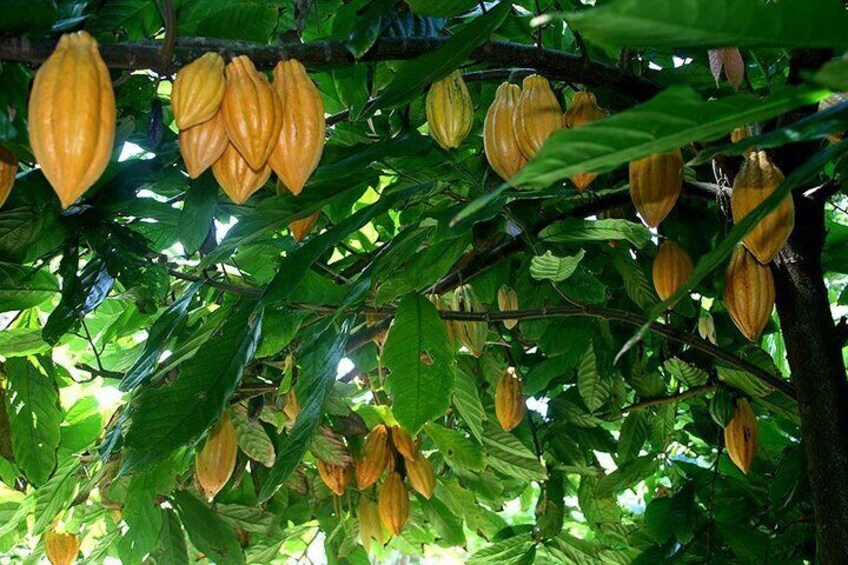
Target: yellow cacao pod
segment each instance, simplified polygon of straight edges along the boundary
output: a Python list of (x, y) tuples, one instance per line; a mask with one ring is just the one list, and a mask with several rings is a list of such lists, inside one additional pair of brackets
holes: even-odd
[(214, 117), (201, 123), (180, 131), (179, 136), (179, 145), (181, 154), (185, 163), (187, 172), (190, 178), (195, 179), (221, 158), (229, 143), (221, 113), (217, 112)]
[(407, 477), (412, 488), (427, 499), (430, 499), (435, 489), (435, 477), (432, 465), (429, 461), (423, 454), (419, 454), (416, 458), (405, 460)]
[(395, 472), (391, 472), (386, 479), (381, 488), (379, 493), (378, 508), (380, 517), (382, 522), (390, 533), (395, 536), (400, 534), (408, 518), (410, 506), (408, 493), (399, 474)]
[(44, 544), (46, 556), (52, 565), (70, 565), (74, 563), (78, 557), (80, 545), (80, 541), (77, 535), (69, 533), (61, 533), (49, 528), (44, 535)]
[(332, 493), (338, 496), (343, 494), (350, 477), (350, 468), (346, 465), (337, 465), (318, 459), (317, 462), (317, 468), (319, 476)]
[(520, 424), (524, 417), (526, 410), (526, 406), (523, 394), (523, 383), (515, 368), (509, 366), (503, 373), (497, 385), (495, 399), (496, 416), (503, 430), (508, 432)]
[[(848, 101), (848, 92), (838, 92), (831, 95), (819, 103), (818, 110), (820, 112), (842, 103)], [(844, 132), (842, 133), (831, 134), (826, 137), (832, 143), (840, 143), (844, 138)]]
[[(734, 180), (731, 201), (732, 214), (734, 223), (739, 222), (777, 189), (784, 180), (784, 175), (777, 166), (773, 164), (764, 151), (755, 151), (748, 154), (739, 172)], [(743, 238), (743, 243), (759, 262), (765, 264), (771, 261), (786, 243), (794, 227), (794, 203), (789, 195), (780, 206), (765, 217)]]
[(656, 291), (661, 300), (665, 301), (678, 289), (682, 286), (692, 273), (694, 268), (693, 263), (688, 253), (681, 247), (671, 240), (666, 240), (661, 244), (653, 264), (653, 282)]
[(274, 70), (274, 79), (273, 86), (282, 103), (282, 124), (276, 144), (270, 156), (270, 165), (288, 190), (297, 195), (302, 191), (303, 187), (318, 165), (323, 152), (325, 136), (324, 104), (317, 88), (307, 74), (303, 65), (295, 59), (278, 62)]
[(308, 217), (292, 221), (289, 225), (292, 235), (297, 242), (302, 241), (305, 236), (311, 231), (318, 218), (320, 212), (316, 212)]
[(513, 118), (514, 134), (518, 145), (525, 158), (529, 161), (533, 158), (551, 134), (564, 127), (563, 113), (560, 105), (546, 78), (538, 75), (532, 75), (524, 78), (522, 91), (516, 106)]
[[(508, 311), (519, 310), (519, 302), (517, 292), (509, 287), (503, 286), (499, 288), (497, 296), (499, 310), (503, 312)], [(512, 329), (518, 324), (518, 320), (514, 319), (503, 320), (503, 325), (508, 329)]]
[[(576, 93), (570, 106), (564, 114), (564, 125), (568, 128), (576, 128), (604, 118), (606, 114), (602, 108), (598, 105), (595, 95), (590, 92), (580, 92)], [(570, 178), (580, 192), (584, 191), (598, 175), (592, 173), (579, 173)]]
[(213, 164), (212, 168), (214, 177), (232, 201), (236, 204), (242, 204), (247, 201), (249, 197), (263, 186), (270, 176), (271, 170), (267, 164), (257, 171), (252, 168), (233, 145), (229, 143), (220, 158)]
[(97, 181), (107, 166), (114, 145), (116, 114), (114, 93), (108, 70), (99, 53), (97, 42), (85, 31), (62, 35), (55, 50), (36, 73), (29, 102), (28, 113), (30, 142), (35, 158), (60, 200), (63, 210), (69, 206)]
[(733, 463), (747, 475), (756, 455), (758, 438), (758, 430), (756, 418), (746, 399), (737, 399), (735, 411), (733, 417), (724, 430), (724, 436), (728, 454)]
[(235, 466), (238, 446), (236, 432), (228, 413), (224, 412), (218, 422), (211, 430), (202, 449), (196, 454), (195, 465), (195, 478), (207, 499), (211, 500), (224, 486), (230, 478)]
[(457, 70), (440, 80), (432, 84), (426, 98), (425, 110), (430, 133), (440, 146), (446, 149), (452, 149), (458, 147), (467, 136), (472, 127), (474, 111), (470, 95), (461, 73)]
[(299, 404), (295, 393), (294, 388), (290, 388), (285, 398), (285, 404), (283, 408), (283, 411), (289, 421), (294, 422), (299, 414), (300, 410)]
[(361, 495), (357, 509), (357, 517), (359, 521), (360, 533), (360, 537), (364, 548), (369, 554), (372, 539), (378, 541), (382, 546), (387, 540), (378, 510), (377, 505), (366, 496)]
[(374, 427), (369, 434), (365, 442), (363, 458), (357, 461), (355, 465), (355, 471), (358, 487), (364, 489), (377, 482), (385, 469), (391, 455), (388, 442), (388, 430), (385, 425), (380, 424)]
[(507, 181), (525, 166), (526, 160), (516, 141), (513, 126), (513, 117), (521, 92), (520, 87), (504, 82), (497, 89), (494, 100), (488, 109), (484, 122), (484, 130), (483, 134), (484, 150), (487, 160), (492, 168), (503, 180)]
[(631, 199), (643, 220), (649, 227), (656, 228), (670, 212), (676, 203), (682, 190), (683, 172), (683, 158), (680, 150), (676, 150), (669, 153), (651, 155), (645, 158), (630, 162), (629, 177)]
[(418, 456), (419, 450), (418, 444), (407, 431), (396, 425), (391, 427), (391, 436), (392, 442), (395, 448), (405, 459), (409, 460), (414, 459)]
[(253, 169), (258, 171), (264, 168), (277, 142), (282, 123), (282, 109), (279, 97), (264, 75), (257, 71), (254, 65), (247, 56), (237, 56), (226, 67), (226, 88), (221, 104), (221, 109), (227, 134), (230, 141)]
[(173, 84), (171, 99), (172, 108), (177, 127), (181, 130), (187, 129), (212, 119), (218, 112), (225, 92), (226, 84), (224, 73), (224, 60), (219, 54), (210, 52), (205, 54), (179, 70)]
[(11, 152), (1, 147), (0, 148), (0, 209), (4, 205), (9, 196), (16, 177), (18, 166), (17, 160)]
[(775, 302), (775, 287), (772, 273), (768, 267), (761, 264), (741, 245), (734, 252), (726, 270), (725, 279), (724, 302), (732, 320), (742, 334), (752, 341), (758, 340), (770, 318)]
[[(475, 357), (480, 357), (484, 351), (488, 329), (486, 322), (470, 322), (453, 320), (449, 324), (456, 339)], [(468, 284), (457, 287), (453, 295), (452, 310), (472, 313), (485, 311), (472, 287)]]

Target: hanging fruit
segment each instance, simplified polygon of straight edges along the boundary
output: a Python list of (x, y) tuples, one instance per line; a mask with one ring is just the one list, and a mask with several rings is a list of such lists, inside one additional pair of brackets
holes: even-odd
[(733, 463), (747, 475), (755, 457), (757, 449), (758, 431), (756, 417), (746, 399), (737, 399), (734, 415), (729, 424), (725, 427), (724, 436), (728, 454)]
[(732, 320), (742, 334), (752, 341), (758, 341), (770, 318), (775, 302), (775, 288), (772, 274), (768, 266), (761, 265), (752, 254), (740, 245), (734, 252), (726, 270), (725, 279), (724, 302)]
[[(517, 292), (511, 288), (505, 286), (501, 286), (498, 291), (497, 298), (499, 310), (503, 312), (508, 311), (519, 310), (519, 304)], [(512, 329), (518, 324), (518, 320), (514, 319), (503, 320), (503, 325), (508, 329)]]
[(524, 156), (529, 161), (534, 157), (550, 135), (564, 127), (563, 115), (561, 107), (547, 79), (539, 75), (532, 75), (524, 78), (522, 91), (516, 106), (513, 118), (514, 132), (517, 144)]
[(51, 527), (44, 533), (44, 546), (46, 555), (51, 565), (70, 565), (74, 563), (79, 555), (80, 541), (77, 535), (64, 532), (57, 532)]
[[(469, 350), (474, 357), (480, 357), (484, 351), (488, 329), (486, 322), (458, 321), (454, 320), (449, 322), (450, 330), (458, 341)], [(478, 299), (472, 287), (467, 284), (456, 288), (451, 305), (453, 310), (461, 312), (475, 313), (484, 311), (483, 305)]]
[[(564, 125), (568, 128), (576, 128), (604, 118), (606, 114), (602, 108), (598, 105), (595, 95), (590, 92), (578, 92), (575, 95), (570, 106), (564, 115)], [(570, 178), (580, 192), (584, 191), (598, 175), (591, 173), (579, 173)]]
[(443, 149), (457, 148), (470, 132), (473, 122), (474, 111), (472, 101), (461, 73), (457, 70), (440, 80), (432, 84), (426, 98), (426, 117), (431, 135)]
[(400, 535), (409, 515), (409, 497), (400, 475), (396, 472), (390, 472), (380, 490), (378, 504), (379, 514), (382, 522), (391, 534), (395, 536)]
[(661, 300), (665, 301), (675, 293), (685, 282), (693, 272), (694, 266), (689, 254), (672, 240), (664, 240), (660, 247), (653, 264), (653, 279), (654, 287)]
[(212, 166), (213, 175), (225, 192), (235, 204), (242, 204), (247, 201), (249, 197), (263, 186), (270, 176), (271, 170), (267, 164), (258, 172), (252, 168), (233, 145), (229, 143), (222, 155)]
[(376, 504), (371, 499), (364, 495), (361, 495), (357, 509), (357, 516), (360, 526), (360, 537), (365, 551), (369, 553), (372, 538), (382, 545), (387, 541), (387, 536), (385, 535), (379, 512)]
[(207, 169), (212, 166), (221, 158), (229, 143), (221, 113), (217, 112), (214, 117), (204, 122), (180, 131), (179, 136), (179, 146), (189, 177), (193, 179), (197, 178)]
[[(784, 175), (776, 165), (772, 162), (764, 151), (754, 151), (748, 154), (734, 181), (731, 202), (733, 220), (736, 224), (773, 193), (784, 180)], [(786, 243), (794, 227), (794, 204), (791, 196), (788, 196), (779, 207), (762, 219), (743, 239), (743, 243), (759, 262), (766, 264), (772, 260)]]
[(497, 385), (495, 399), (496, 416), (503, 430), (508, 432), (520, 424), (524, 417), (526, 410), (526, 406), (523, 394), (523, 384), (519, 375), (514, 367), (508, 367), (503, 373)]
[(513, 126), (513, 117), (521, 92), (520, 87), (504, 82), (497, 89), (494, 100), (487, 112), (484, 122), (483, 142), (485, 155), (491, 167), (503, 180), (507, 181), (525, 166), (526, 161), (516, 141)]
[(218, 53), (208, 52), (179, 70), (173, 83), (171, 98), (172, 109), (177, 126), (180, 130), (187, 129), (212, 119), (217, 114), (223, 98), (226, 86), (223, 58)]
[(645, 158), (631, 162), (629, 168), (629, 177), (631, 198), (638, 212), (646, 224), (652, 228), (657, 228), (673, 208), (677, 201), (682, 189), (683, 175), (683, 159), (680, 149), (668, 153), (651, 155)]
[(195, 463), (195, 478), (207, 499), (212, 500), (228, 481), (232, 474), (235, 466), (238, 446), (236, 432), (228, 413), (225, 411), (217, 423), (211, 430), (202, 449), (196, 454)]
[(97, 42), (85, 31), (62, 35), (54, 51), (37, 72), (33, 84), (28, 110), (30, 143), (36, 160), (59, 198), (63, 209), (67, 208), (97, 181), (108, 164), (114, 144), (116, 115), (114, 94), (108, 70), (100, 55)]
[(317, 469), (320, 477), (327, 487), (336, 495), (341, 496), (344, 492), (350, 476), (350, 469), (348, 465), (336, 465), (317, 458)]
[(414, 459), (418, 456), (418, 444), (406, 430), (399, 426), (396, 425), (391, 427), (391, 440), (395, 448), (404, 458), (409, 460)]
[(314, 213), (308, 217), (293, 221), (288, 225), (295, 240), (298, 242), (302, 241), (305, 236), (310, 232), (319, 217), (320, 211)]
[(419, 454), (416, 458), (405, 460), (407, 477), (413, 489), (426, 498), (430, 500), (435, 488), (435, 477), (432, 465), (429, 461), (423, 454)]
[(388, 443), (388, 430), (385, 425), (380, 424), (374, 427), (368, 435), (364, 447), (364, 457), (356, 462), (355, 467), (355, 471), (358, 487), (364, 489), (377, 482), (385, 469), (391, 455)]
[(9, 196), (16, 177), (18, 166), (17, 160), (11, 152), (0, 146), (0, 209), (4, 205)]

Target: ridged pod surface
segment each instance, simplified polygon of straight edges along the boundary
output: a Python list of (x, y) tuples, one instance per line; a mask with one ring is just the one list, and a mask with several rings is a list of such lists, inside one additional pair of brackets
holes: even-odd
[[(774, 192), (783, 181), (785, 177), (778, 167), (772, 163), (764, 151), (755, 151), (748, 154), (739, 172), (734, 180), (731, 201), (732, 214), (734, 223), (738, 223), (749, 213)], [(765, 217), (743, 238), (743, 243), (761, 263), (768, 264), (784, 246), (794, 227), (794, 203), (789, 195), (780, 206)]]
[(319, 217), (320, 211), (314, 213), (308, 217), (292, 221), (289, 225), (289, 227), (295, 240), (299, 242), (310, 232)]
[(359, 521), (360, 529), (360, 536), (364, 549), (370, 553), (370, 549), (372, 538), (382, 545), (387, 541), (377, 506), (371, 499), (364, 495), (361, 495), (357, 509), (357, 517)]
[(743, 335), (753, 342), (758, 340), (769, 320), (775, 303), (775, 288), (773, 276), (769, 268), (759, 263), (753, 255), (742, 246), (735, 249), (725, 274), (724, 303), (734, 323)]
[(423, 454), (419, 454), (416, 458), (405, 460), (407, 477), (412, 488), (427, 499), (430, 499), (435, 489), (435, 477), (432, 465), (429, 461)]
[(496, 416), (503, 430), (508, 432), (520, 424), (524, 417), (526, 410), (525, 400), (523, 396), (523, 382), (514, 367), (508, 367), (503, 373), (497, 384), (495, 402)]
[(253, 169), (233, 145), (229, 143), (220, 158), (212, 166), (213, 173), (215, 178), (225, 192), (235, 204), (242, 204), (247, 201), (249, 197), (263, 186), (270, 176), (271, 168), (266, 164), (258, 172)]
[(391, 534), (395, 536), (400, 535), (409, 515), (410, 506), (408, 493), (404, 485), (400, 475), (396, 472), (390, 472), (380, 490), (378, 502), (378, 509), (381, 520)]
[(318, 459), (317, 462), (317, 468), (319, 476), (332, 493), (340, 497), (344, 492), (349, 479), (349, 467), (345, 465), (337, 465)]
[[(576, 128), (604, 118), (606, 114), (602, 108), (598, 105), (595, 95), (590, 92), (578, 92), (575, 95), (570, 106), (564, 115), (565, 128)], [(584, 191), (598, 175), (594, 173), (579, 173), (570, 178), (580, 192)]]
[(425, 106), (427, 121), (431, 135), (442, 148), (451, 149), (458, 147), (470, 132), (473, 122), (474, 110), (470, 95), (461, 73), (457, 70), (440, 80), (432, 84), (427, 94)]
[(733, 418), (724, 430), (725, 442), (730, 459), (743, 473), (748, 474), (756, 454), (758, 439), (758, 430), (756, 418), (746, 399), (737, 399)]
[(399, 426), (396, 425), (391, 427), (391, 436), (392, 442), (396, 450), (407, 460), (415, 459), (418, 455), (418, 444), (406, 430)]
[(665, 301), (686, 281), (693, 272), (694, 266), (689, 254), (672, 240), (664, 240), (654, 260), (652, 272), (654, 287), (661, 300)]
[(183, 67), (178, 72), (174, 81), (171, 97), (172, 108), (177, 127), (181, 130), (187, 129), (212, 119), (218, 112), (226, 87), (223, 58), (217, 53), (209, 52)]
[(270, 156), (270, 165), (288, 190), (297, 195), (302, 191), (303, 187), (318, 165), (322, 155), (325, 141), (325, 124), (323, 99), (313, 81), (309, 78), (303, 65), (295, 59), (278, 62), (275, 68), (273, 86), (281, 102), (282, 114), (282, 123), (276, 144)]
[(629, 177), (631, 198), (636, 208), (643, 220), (649, 227), (656, 228), (670, 212), (676, 203), (682, 190), (683, 170), (683, 160), (681, 150), (676, 150), (669, 153), (651, 155), (645, 158), (630, 162)]
[(201, 123), (180, 131), (179, 136), (179, 147), (190, 178), (195, 179), (221, 158), (229, 143), (224, 124), (223, 118), (219, 112), (212, 118)]
[(97, 42), (85, 31), (62, 35), (55, 50), (36, 73), (29, 102), (28, 113), (30, 142), (34, 155), (44, 174), (59, 197), (63, 210), (69, 206), (97, 181), (108, 164), (114, 144), (116, 115), (114, 92), (108, 70), (99, 53)]
[(528, 161), (533, 158), (551, 134), (564, 127), (563, 113), (560, 105), (547, 79), (538, 75), (530, 75), (523, 80), (523, 87), (513, 117), (514, 132), (517, 144), (524, 156)]
[(198, 483), (207, 499), (211, 500), (224, 486), (232, 475), (235, 466), (238, 446), (236, 432), (228, 413), (224, 412), (218, 422), (211, 430), (201, 451), (196, 454), (195, 465), (195, 476)]
[(483, 134), (484, 152), (491, 167), (503, 180), (507, 181), (525, 166), (527, 162), (516, 141), (514, 132), (513, 117), (521, 92), (520, 87), (504, 81), (497, 89), (494, 100), (488, 109), (484, 122)]
[(227, 84), (221, 106), (225, 126), (229, 140), (254, 170), (260, 170), (264, 168), (277, 142), (282, 124), (282, 109), (279, 97), (264, 75), (257, 71), (254, 65), (247, 56), (237, 56), (226, 66), (226, 78)]
[(355, 465), (355, 471), (358, 487), (364, 489), (377, 482), (387, 465), (390, 455), (390, 451), (388, 441), (388, 430), (385, 425), (380, 424), (374, 427), (369, 434), (365, 442), (363, 458), (357, 461)]
[(1, 147), (0, 148), (0, 209), (4, 205), (9, 196), (16, 177), (18, 166), (17, 160), (11, 152)]
[(69, 533), (61, 533), (49, 528), (44, 535), (44, 546), (46, 555), (49, 561), (53, 565), (72, 565), (78, 557), (80, 545), (80, 541), (77, 535)]
[[(488, 333), (488, 325), (484, 322), (449, 321), (449, 333), (453, 333), (457, 341), (466, 347), (473, 356), (480, 357), (485, 349), (486, 338)], [(466, 284), (456, 288), (451, 305), (453, 310), (472, 313), (484, 311), (483, 307), (472, 287)]]
[[(499, 288), (497, 295), (498, 307), (501, 312), (519, 310), (519, 302), (517, 293), (514, 289), (504, 286)], [(514, 319), (503, 320), (503, 325), (508, 329), (512, 329), (518, 324), (518, 320)]]

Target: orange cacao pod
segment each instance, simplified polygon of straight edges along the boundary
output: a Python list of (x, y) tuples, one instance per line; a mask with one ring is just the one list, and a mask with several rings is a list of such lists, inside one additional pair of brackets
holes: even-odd
[[(572, 128), (579, 127), (603, 118), (607, 115), (602, 108), (598, 105), (595, 95), (590, 92), (579, 92), (576, 93), (570, 106), (564, 115), (564, 125), (568, 128)], [(586, 189), (597, 176), (595, 173), (579, 173), (570, 178), (580, 192)]]
[[(488, 332), (488, 325), (484, 322), (455, 321), (449, 323), (457, 340), (468, 349), (473, 356), (480, 357), (484, 351)], [(472, 287), (468, 284), (457, 287), (453, 295), (452, 310), (471, 313), (484, 311), (483, 305), (478, 299)]]
[(731, 318), (742, 334), (752, 341), (757, 341), (769, 320), (775, 301), (775, 287), (772, 273), (768, 267), (761, 264), (741, 245), (734, 252), (726, 271), (725, 278), (724, 301)]
[(341, 496), (344, 492), (350, 476), (348, 465), (336, 465), (317, 459), (317, 468), (319, 476), (329, 489), (337, 496)]
[(425, 110), (430, 133), (440, 146), (446, 149), (452, 149), (458, 147), (467, 136), (472, 127), (474, 113), (472, 101), (461, 73), (457, 70), (440, 80), (432, 84), (426, 98)]
[(218, 53), (208, 52), (179, 70), (173, 83), (171, 98), (172, 109), (177, 126), (180, 130), (187, 129), (212, 119), (218, 112), (226, 87), (223, 58)]
[(660, 247), (653, 264), (653, 277), (654, 287), (661, 300), (666, 301), (689, 278), (694, 268), (693, 263), (688, 253), (681, 247), (671, 240), (664, 240)]
[(359, 520), (360, 532), (360, 536), (364, 549), (370, 553), (371, 540), (374, 539), (383, 544), (387, 541), (377, 506), (377, 505), (366, 496), (361, 495), (357, 509), (357, 517)]
[[(497, 297), (499, 310), (503, 312), (506, 311), (513, 311), (519, 309), (519, 303), (516, 291), (506, 286), (499, 287)], [(518, 324), (518, 320), (514, 319), (503, 320), (503, 324), (507, 329), (511, 329)]]
[(99, 53), (97, 42), (85, 31), (62, 35), (55, 50), (36, 73), (28, 106), (29, 132), (33, 153), (44, 174), (59, 197), (63, 210), (69, 206), (96, 182), (106, 168), (114, 145), (116, 114), (114, 94), (108, 70)]
[(211, 500), (224, 486), (232, 475), (235, 466), (238, 446), (236, 432), (228, 413), (225, 411), (217, 423), (211, 430), (202, 449), (196, 454), (195, 465), (195, 478), (207, 499)]
[(233, 145), (229, 143), (220, 158), (212, 165), (213, 175), (225, 192), (235, 204), (242, 204), (247, 201), (249, 197), (263, 186), (270, 176), (271, 170), (267, 163), (258, 171), (253, 169)]
[(561, 107), (546, 78), (538, 75), (530, 75), (523, 80), (523, 88), (516, 106), (513, 118), (514, 133), (517, 144), (525, 158), (529, 160), (533, 158), (552, 133), (565, 127)]
[[(777, 189), (784, 180), (784, 175), (777, 166), (773, 164), (764, 151), (753, 151), (747, 155), (744, 163), (734, 180), (731, 201), (732, 214), (734, 223), (739, 222)], [(774, 258), (787, 241), (794, 227), (794, 203), (789, 195), (781, 205), (766, 216), (743, 238), (743, 243), (761, 263), (766, 264)]]
[(179, 147), (190, 178), (195, 179), (221, 158), (229, 143), (221, 113), (217, 112), (214, 117), (201, 123), (180, 131), (179, 136)]
[(406, 459), (406, 469), (407, 477), (413, 489), (426, 498), (430, 499), (434, 491), (435, 485), (435, 477), (432, 465), (429, 461), (423, 454), (419, 454), (418, 456), (412, 459)]
[(399, 474), (395, 472), (391, 472), (387, 477), (380, 490), (378, 504), (379, 514), (382, 522), (391, 534), (396, 536), (400, 534), (408, 518), (410, 507), (408, 493)]
[(0, 146), (0, 209), (4, 205), (10, 193), (16, 177), (18, 165), (15, 156), (9, 151)]
[(369, 434), (365, 442), (364, 449), (364, 457), (356, 462), (355, 467), (355, 471), (358, 487), (363, 490), (376, 482), (382, 474), (389, 460), (390, 455), (390, 451), (388, 443), (388, 430), (385, 425), (380, 424), (374, 427)]
[(288, 225), (295, 240), (299, 242), (310, 232), (317, 220), (320, 212), (316, 212), (308, 217), (293, 221)]
[(747, 474), (756, 455), (758, 432), (756, 417), (746, 399), (737, 399), (735, 412), (730, 422), (724, 429), (725, 442), (730, 459), (743, 473)]
[(523, 384), (520, 377), (514, 367), (508, 367), (503, 373), (497, 385), (495, 399), (496, 416), (503, 430), (508, 432), (515, 428), (523, 420), (526, 410), (525, 401), (523, 395)]
[(520, 87), (504, 82), (497, 89), (494, 100), (488, 109), (484, 122), (484, 130), (483, 134), (484, 152), (491, 167), (503, 180), (507, 181), (525, 165), (526, 161), (516, 141), (513, 126), (513, 117), (521, 92)]
[(418, 455), (418, 445), (417, 443), (408, 432), (399, 426), (396, 425), (391, 427), (391, 436), (392, 442), (396, 450), (407, 460), (415, 459)]
[(51, 528), (44, 533), (44, 543), (46, 556), (52, 565), (70, 565), (74, 563), (79, 553), (80, 541), (77, 535), (69, 533), (60, 533)]
[(263, 170), (277, 142), (282, 123), (282, 109), (279, 97), (267, 80), (255, 67), (248, 57), (242, 55), (234, 58), (226, 67), (226, 88), (221, 104), (221, 108), (227, 134), (230, 141), (254, 170)]
[(270, 165), (288, 190), (296, 195), (300, 193), (305, 183), (317, 167), (323, 153), (325, 128), (324, 104), (316, 86), (307, 74), (303, 65), (295, 59), (278, 62), (274, 70), (274, 79), (273, 86), (282, 103), (282, 124), (276, 144), (270, 156)]
[(682, 189), (683, 158), (679, 149), (668, 153), (651, 155), (645, 158), (631, 162), (629, 167), (630, 197), (643, 220), (649, 227), (656, 228), (674, 207)]

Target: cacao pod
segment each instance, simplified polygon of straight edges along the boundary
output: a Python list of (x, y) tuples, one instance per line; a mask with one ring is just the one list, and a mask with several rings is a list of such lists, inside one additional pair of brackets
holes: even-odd
[[(579, 127), (603, 118), (607, 115), (602, 108), (598, 105), (595, 95), (589, 92), (578, 92), (575, 95), (570, 106), (564, 115), (564, 125), (568, 128), (572, 128)], [(579, 173), (570, 178), (580, 192), (584, 191), (598, 175), (591, 173)]]
[(645, 158), (631, 162), (629, 166), (630, 197), (643, 220), (649, 227), (656, 228), (674, 207), (682, 189), (683, 173), (683, 160), (681, 150), (676, 150), (669, 153), (651, 155)]
[[(731, 202), (732, 213), (734, 224), (739, 222), (777, 189), (784, 180), (784, 175), (777, 166), (773, 164), (764, 151), (752, 151), (746, 158), (734, 181)], [(766, 216), (743, 238), (743, 243), (759, 262), (766, 264), (770, 262), (782, 248), (788, 239), (794, 227), (794, 204), (791, 196), (788, 196), (781, 205)]]
[(391, 427), (391, 436), (392, 442), (395, 448), (405, 459), (410, 460), (415, 459), (418, 455), (418, 444), (407, 431), (397, 425)]
[(431, 135), (443, 149), (452, 149), (458, 147), (470, 132), (473, 123), (474, 111), (472, 101), (461, 73), (457, 70), (440, 80), (432, 84), (427, 94), (425, 107), (427, 122)]
[(709, 410), (712, 418), (718, 425), (724, 428), (729, 424), (733, 417), (735, 410), (735, 406), (733, 394), (725, 387), (721, 386), (716, 389), (710, 402)]
[(735, 412), (730, 422), (724, 429), (724, 436), (728, 454), (733, 463), (747, 475), (756, 455), (757, 447), (758, 431), (756, 417), (746, 399), (737, 399)]
[(706, 311), (702, 311), (698, 321), (698, 333), (701, 338), (717, 345), (714, 321), (710, 313)]
[(299, 414), (300, 410), (299, 404), (293, 387), (291, 387), (285, 397), (285, 404), (283, 408), (283, 411), (289, 421), (294, 422)]
[(343, 495), (350, 476), (349, 470), (349, 466), (345, 465), (336, 465), (317, 458), (317, 468), (319, 476), (333, 494), (339, 496)]
[(387, 477), (380, 490), (378, 504), (379, 514), (382, 522), (391, 534), (396, 536), (400, 534), (408, 518), (410, 506), (408, 493), (399, 474), (395, 472), (391, 472)]
[(775, 303), (775, 287), (772, 273), (768, 267), (760, 264), (743, 246), (739, 246), (734, 252), (726, 270), (725, 279), (724, 302), (732, 320), (742, 334), (752, 341), (758, 341), (769, 320)]
[[(384, 320), (386, 316), (368, 311), (365, 316), (366, 320), (366, 327), (370, 328)], [(388, 328), (384, 328), (377, 332), (371, 339), (378, 347), (382, 347), (388, 332)]]
[(546, 79), (538, 75), (530, 75), (523, 80), (523, 88), (515, 109), (513, 120), (514, 133), (517, 144), (525, 158), (529, 161), (533, 158), (551, 134), (564, 127), (563, 116), (560, 104)]
[(660, 247), (653, 264), (653, 279), (654, 287), (661, 300), (665, 301), (678, 289), (682, 286), (692, 273), (694, 266), (689, 254), (672, 240), (664, 240)]
[(202, 449), (196, 454), (195, 465), (195, 478), (207, 499), (212, 500), (228, 481), (232, 474), (235, 466), (238, 446), (236, 432), (228, 413), (225, 411), (217, 423), (211, 430)]
[(278, 62), (275, 68), (273, 86), (282, 104), (282, 125), (273, 151), (270, 157), (270, 165), (288, 190), (297, 195), (302, 191), (303, 187), (318, 165), (323, 152), (325, 136), (324, 104), (316, 86), (307, 74), (303, 65), (295, 59)]
[(9, 196), (16, 177), (18, 166), (17, 160), (11, 152), (0, 146), (0, 209), (4, 205)]
[(204, 122), (180, 131), (179, 136), (179, 145), (181, 154), (185, 163), (187, 172), (190, 178), (195, 179), (201, 175), (204, 171), (215, 164), (221, 157), (229, 144), (222, 116), (219, 112), (212, 118)]
[[(730, 138), (732, 143), (737, 143), (744, 140), (754, 136), (755, 135), (753, 126), (742, 126), (731, 131)], [(744, 151), (743, 155), (747, 157), (748, 154), (754, 150), (749, 148)]]
[(484, 130), (483, 134), (484, 152), (491, 167), (503, 180), (507, 181), (525, 166), (526, 160), (516, 141), (513, 126), (513, 116), (521, 92), (520, 87), (504, 82), (497, 89), (494, 100), (488, 109), (484, 122)]
[(359, 519), (360, 531), (360, 536), (364, 549), (370, 553), (371, 539), (377, 540), (382, 545), (387, 541), (387, 537), (384, 533), (384, 531), (377, 505), (363, 494), (360, 498), (357, 510), (357, 518)]
[(264, 75), (257, 71), (254, 65), (247, 56), (242, 55), (234, 58), (226, 67), (226, 88), (221, 104), (221, 109), (227, 134), (230, 141), (254, 171), (264, 170), (268, 160), (277, 142), (282, 123), (282, 109), (279, 97)]
[(293, 221), (289, 224), (289, 228), (295, 240), (298, 242), (302, 241), (305, 236), (310, 232), (317, 220), (320, 212), (316, 212), (308, 217)]
[(224, 60), (218, 53), (208, 52), (179, 70), (173, 83), (171, 98), (172, 109), (177, 126), (181, 131), (205, 122), (215, 117), (219, 110), (226, 88), (226, 82), (224, 74)]
[[(818, 110), (820, 112), (824, 111), (832, 107), (848, 101), (848, 92), (838, 92), (832, 94), (828, 97), (819, 103)], [(840, 143), (844, 138), (844, 132), (827, 135), (827, 139), (832, 143)]]
[(70, 565), (74, 563), (78, 557), (80, 545), (80, 541), (77, 535), (69, 533), (61, 533), (49, 528), (44, 535), (44, 544), (46, 556), (52, 565)]
[[(457, 340), (475, 357), (480, 357), (484, 351), (488, 332), (487, 324), (482, 322), (450, 321), (450, 326)], [(483, 307), (472, 287), (468, 284), (457, 287), (453, 295), (452, 310), (463, 312), (484, 312)]]
[(427, 499), (431, 498), (435, 488), (435, 477), (432, 465), (429, 461), (423, 454), (419, 454), (418, 456), (412, 459), (406, 459), (406, 473), (412, 488)]
[(385, 469), (391, 455), (388, 443), (388, 430), (385, 425), (380, 424), (374, 427), (369, 434), (365, 442), (364, 449), (364, 457), (356, 462), (355, 467), (355, 471), (358, 487), (364, 489), (377, 482)]
[[(499, 288), (497, 296), (499, 310), (503, 312), (518, 310), (519, 306), (517, 291), (505, 286)], [(512, 329), (518, 324), (518, 320), (514, 319), (503, 320), (503, 325), (508, 329)]]
[(503, 430), (508, 432), (520, 424), (524, 417), (526, 410), (525, 400), (523, 396), (523, 383), (515, 368), (509, 366), (503, 373), (497, 385), (495, 399), (496, 416)]
[(254, 170), (238, 151), (233, 144), (229, 143), (220, 158), (212, 166), (213, 175), (230, 199), (236, 204), (242, 204), (248, 200), (251, 195), (262, 187), (271, 175), (271, 168), (266, 164), (259, 170)]
[(99, 53), (97, 42), (85, 31), (62, 35), (54, 51), (37, 72), (34, 80), (28, 108), (30, 142), (35, 158), (60, 200), (63, 209), (67, 208), (98, 180), (108, 164), (114, 144), (116, 115), (114, 92), (108, 70)]

